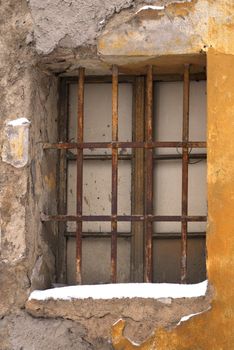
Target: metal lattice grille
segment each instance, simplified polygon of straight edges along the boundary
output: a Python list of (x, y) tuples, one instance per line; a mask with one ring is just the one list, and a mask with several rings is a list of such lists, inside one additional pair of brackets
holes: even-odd
[[(117, 252), (118, 222), (123, 222), (128, 221), (134, 223), (142, 223), (144, 226), (144, 233), (145, 237), (144, 242), (144, 282), (152, 282), (153, 254), (153, 222), (181, 222), (181, 283), (186, 283), (187, 275), (187, 252), (188, 222), (204, 222), (207, 220), (206, 216), (188, 216), (188, 166), (190, 158), (206, 158), (205, 154), (194, 155), (189, 155), (189, 148), (206, 148), (206, 142), (198, 141), (189, 142), (189, 90), (190, 82), (189, 65), (184, 65), (183, 90), (183, 116), (182, 141), (155, 141), (153, 138), (153, 73), (152, 66), (147, 66), (146, 85), (146, 90), (144, 106), (145, 110), (145, 130), (144, 134), (137, 137), (131, 142), (120, 142), (118, 136), (118, 70), (117, 66), (113, 66), (112, 73), (112, 140), (109, 142), (84, 142), (84, 98), (85, 68), (79, 68), (78, 93), (77, 134), (76, 142), (69, 143), (43, 144), (43, 149), (77, 150), (77, 155), (71, 154), (71, 157), (76, 160), (77, 172), (76, 215), (47, 215), (43, 214), (42, 221), (76, 221), (76, 280), (78, 284), (82, 283), (82, 237), (85, 233), (81, 230), (83, 221), (107, 221), (111, 222), (111, 282), (117, 283)], [(92, 155), (87, 155), (83, 154), (83, 149), (99, 149), (103, 149), (107, 148), (112, 150), (111, 155), (100, 155), (99, 159), (111, 159), (112, 161), (111, 215), (83, 215), (82, 207), (83, 189), (83, 159), (92, 159)], [(153, 206), (153, 191), (154, 161), (161, 158), (170, 159), (182, 159), (182, 183), (181, 216), (176, 216), (168, 215), (166, 216), (154, 215)], [(141, 150), (144, 152), (144, 170), (142, 174), (145, 186), (143, 214), (136, 214), (139, 209), (132, 210), (132, 215), (118, 215), (118, 159), (131, 159), (134, 155), (122, 155), (118, 154), (118, 150), (122, 148), (128, 148), (136, 151)], [(153, 150), (156, 148), (178, 148), (182, 149), (182, 155), (154, 155)]]

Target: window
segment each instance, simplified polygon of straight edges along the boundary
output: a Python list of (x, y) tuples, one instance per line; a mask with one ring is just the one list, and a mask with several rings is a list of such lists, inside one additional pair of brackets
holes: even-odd
[[(74, 78), (64, 78), (63, 85), (67, 95), (67, 102), (62, 106), (68, 113), (67, 120), (62, 120), (60, 140), (59, 144), (44, 144), (45, 149), (60, 149), (60, 202), (57, 215), (43, 215), (43, 221), (60, 221), (60, 235), (66, 235), (67, 269), (68, 283), (72, 283), (143, 282), (178, 282), (178, 269), (181, 283), (194, 282), (205, 278), (205, 226), (206, 221), (205, 168), (205, 89), (204, 74), (190, 74), (190, 66), (185, 64), (182, 79), (180, 75), (158, 77), (153, 74), (153, 66), (146, 67), (146, 76), (126, 76), (119, 74), (117, 66), (113, 67), (112, 76), (85, 76), (85, 68), (79, 68), (79, 82)], [(188, 278), (188, 259), (192, 268), (201, 270), (196, 276), (196, 270)]]

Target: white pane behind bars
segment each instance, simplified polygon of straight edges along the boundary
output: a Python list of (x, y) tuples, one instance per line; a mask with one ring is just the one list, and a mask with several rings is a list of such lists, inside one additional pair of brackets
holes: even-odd
[[(154, 136), (157, 141), (182, 141), (183, 103), (183, 82), (164, 82), (154, 84)], [(182, 167), (182, 160), (161, 160), (154, 163), (154, 213), (157, 215), (181, 215)], [(190, 84), (190, 103), (189, 126), (189, 139), (192, 141), (206, 141), (206, 81), (192, 81)], [(206, 160), (191, 160), (189, 167), (189, 182), (188, 211), (189, 215), (207, 215), (206, 192)], [(180, 232), (182, 224), (178, 223), (169, 222), (167, 223), (155, 223), (154, 228), (156, 232)], [(182, 152), (181, 148), (176, 150), (171, 148), (161, 149), (156, 150), (156, 154), (177, 154)], [(192, 230), (199, 231), (205, 231), (205, 223), (195, 223)], [(192, 149), (192, 153), (206, 152), (204, 149)]]
[[(84, 142), (110, 142), (112, 135), (112, 89), (111, 84), (85, 84)], [(111, 215), (111, 160), (106, 161), (94, 160), (85, 160), (83, 164), (83, 215)], [(110, 239), (85, 238), (83, 241), (83, 254), (82, 265), (83, 283), (105, 283), (109, 282), (110, 274)], [(130, 84), (119, 84), (119, 141), (131, 141), (132, 137), (132, 88)], [(130, 161), (119, 161), (118, 186), (118, 213), (130, 215), (131, 209), (130, 190), (131, 192), (131, 165)], [(130, 277), (130, 244), (129, 240), (118, 238), (118, 261), (117, 270), (118, 280), (122, 282), (128, 281)], [(70, 87), (69, 112), (69, 139), (76, 142), (77, 108), (77, 85), (73, 83)], [(68, 167), (68, 213), (75, 214), (76, 210), (76, 161), (70, 161)], [(68, 283), (75, 283), (75, 239), (71, 238), (68, 242)], [(83, 222), (83, 232), (111, 232), (111, 227), (110, 222)], [(96, 149), (94, 150), (85, 150), (84, 153), (88, 155), (101, 154), (111, 154), (111, 149)], [(118, 223), (118, 232), (130, 232), (130, 223)], [(76, 223), (68, 223), (68, 231), (75, 231)], [(126, 149), (120, 153), (126, 153)]]

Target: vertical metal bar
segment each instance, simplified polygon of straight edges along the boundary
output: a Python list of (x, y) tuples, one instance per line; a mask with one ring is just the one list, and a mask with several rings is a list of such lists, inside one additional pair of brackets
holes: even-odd
[[(144, 213), (144, 150), (145, 149), (139, 148), (137, 149), (132, 149), (133, 154), (132, 161), (132, 194), (131, 198), (132, 204), (132, 215), (143, 215)], [(143, 282), (144, 278), (144, 222), (132, 222), (131, 225), (132, 238), (131, 245), (131, 278), (132, 282)], [(133, 141), (144, 142), (144, 133), (145, 123), (144, 119), (145, 77), (136, 77), (133, 87), (133, 108), (132, 119)]]
[[(152, 123), (153, 125), (153, 117), (152, 113), (153, 111), (152, 107), (153, 101), (153, 81), (152, 66), (148, 66), (147, 69), (146, 94), (146, 132), (145, 134), (146, 138), (146, 142), (152, 142), (153, 138)], [(153, 214), (153, 148), (149, 149), (146, 149), (146, 205), (145, 209), (146, 211), (146, 215), (148, 216)], [(152, 282), (153, 269), (152, 268), (153, 253), (152, 246), (152, 240), (153, 222), (147, 219), (146, 218), (145, 241), (145, 282)]]
[[(118, 180), (118, 148), (112, 146), (112, 193), (111, 212), (112, 216), (111, 227), (111, 282), (116, 284), (117, 278), (117, 221), (116, 217), (117, 215), (117, 202)], [(117, 66), (113, 66), (112, 73), (112, 141), (118, 141), (118, 70)]]
[[(78, 103), (77, 126), (77, 143), (83, 143), (84, 118), (84, 87), (85, 69), (82, 67), (80, 67), (79, 70), (78, 94)], [(77, 211), (77, 215), (82, 215), (82, 210), (83, 188), (83, 149), (77, 149)], [(82, 268), (82, 222), (77, 222), (76, 235), (76, 282), (80, 285), (82, 282), (81, 270)]]
[[(57, 169), (57, 183), (59, 184), (57, 190), (58, 206), (58, 214), (66, 214), (67, 210), (67, 163), (66, 150), (60, 149), (62, 150), (58, 150), (59, 158)], [(67, 281), (66, 277), (67, 273), (66, 269), (67, 263), (66, 259), (67, 255), (67, 240), (68, 238), (63, 235), (66, 230), (66, 223), (61, 221), (58, 225), (57, 250), (56, 257), (56, 281), (59, 283), (66, 283)], [(60, 97), (58, 103), (59, 117), (58, 122), (58, 126), (59, 142), (66, 142), (67, 140), (68, 132), (67, 128), (68, 124), (68, 110), (69, 90), (69, 86), (64, 78), (60, 78), (59, 83)]]
[[(189, 66), (188, 64), (184, 66), (184, 73), (183, 96), (183, 122), (182, 141), (186, 143), (183, 147), (182, 154), (182, 216), (188, 216), (188, 163), (189, 159), (188, 150), (188, 146), (187, 142), (189, 141), (189, 92), (190, 88), (189, 71)], [(188, 224), (186, 219), (183, 219), (181, 226), (181, 283), (186, 283), (187, 277), (187, 228)]]

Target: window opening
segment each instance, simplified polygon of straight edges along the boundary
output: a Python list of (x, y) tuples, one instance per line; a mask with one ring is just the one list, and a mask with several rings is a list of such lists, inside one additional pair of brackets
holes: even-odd
[[(82, 284), (82, 237), (98, 237), (111, 236), (110, 262), (111, 270), (110, 282), (117, 283), (117, 259), (118, 237), (132, 237), (131, 254), (131, 274), (134, 281), (140, 281), (144, 275), (144, 282), (153, 282), (153, 239), (159, 238), (161, 234), (154, 232), (154, 223), (178, 222), (181, 226), (181, 244), (180, 273), (181, 283), (187, 283), (188, 224), (196, 222), (206, 222), (206, 215), (188, 215), (188, 197), (189, 163), (199, 161), (206, 158), (206, 153), (191, 153), (191, 149), (206, 149), (206, 141), (189, 141), (189, 107), (190, 85), (190, 67), (187, 63), (184, 67), (183, 86), (183, 108), (182, 141), (155, 141), (154, 132), (158, 125), (153, 125), (153, 83), (154, 79), (152, 66), (148, 66), (146, 77), (134, 77), (126, 78), (119, 75), (117, 66), (113, 66), (112, 73), (112, 139), (107, 142), (96, 141), (92, 142), (84, 142), (84, 91), (85, 81), (92, 81), (90, 77), (85, 77), (85, 71), (83, 67), (79, 68), (78, 89), (77, 130), (76, 140), (43, 145), (44, 149), (59, 149), (61, 158), (65, 156), (76, 161), (77, 174), (76, 181), (76, 215), (65, 214), (64, 206), (59, 206), (63, 212), (56, 215), (42, 215), (42, 221), (74, 222), (76, 226), (76, 284)], [(83, 174), (84, 160), (111, 160), (111, 215), (84, 215), (82, 206), (83, 198)], [(155, 174), (154, 165), (155, 160), (166, 160), (170, 159), (182, 159), (182, 176), (181, 215), (154, 215), (154, 178)], [(124, 79), (133, 82), (134, 105), (133, 122), (133, 139), (129, 141), (119, 141), (118, 123), (119, 91), (119, 80), (124, 81)], [(118, 214), (118, 172), (120, 160), (131, 160), (133, 175), (131, 189), (132, 199), (130, 215)], [(109, 222), (111, 226), (111, 232), (94, 235), (83, 230), (84, 222)], [(131, 222), (131, 232), (118, 232), (118, 225), (122, 222)], [(111, 153), (104, 154), (84, 153), (84, 150), (95, 150), (98, 149), (111, 150)], [(160, 149), (173, 149), (178, 152), (172, 154), (156, 153)], [(164, 238), (179, 237), (173, 233), (168, 233)], [(128, 154), (121, 154), (122, 149), (129, 149)], [(61, 172), (64, 168), (64, 161), (63, 166), (59, 168)], [(76, 155), (71, 151), (76, 150)], [(63, 131), (63, 141), (65, 136)], [(201, 232), (196, 235), (201, 236)]]

